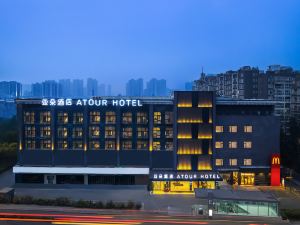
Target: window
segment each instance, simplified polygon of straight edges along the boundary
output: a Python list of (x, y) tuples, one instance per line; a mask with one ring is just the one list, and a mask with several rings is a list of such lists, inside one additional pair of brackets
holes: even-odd
[(159, 127), (154, 127), (153, 130), (153, 138), (160, 138), (161, 136), (161, 132)]
[(252, 126), (250, 125), (246, 125), (248, 126), (244, 126), (244, 132), (247, 133), (252, 133)]
[(115, 124), (116, 122), (116, 116), (115, 112), (106, 112), (106, 119), (105, 120), (107, 124)]
[(76, 124), (82, 124), (83, 122), (83, 113), (79, 112), (75, 112), (73, 115), (73, 123)]
[(127, 113), (123, 113), (122, 116), (122, 123), (125, 124), (131, 124), (132, 122), (132, 113), (130, 112), (125, 112)]
[(73, 141), (73, 149), (76, 150), (82, 150), (83, 148), (83, 142), (81, 141)]
[(215, 164), (217, 166), (223, 166), (223, 159), (216, 159)]
[(26, 126), (25, 129), (25, 137), (35, 137), (36, 131), (34, 126)]
[(147, 124), (148, 122), (148, 117), (146, 112), (138, 112), (137, 115), (137, 124)]
[(73, 138), (79, 138), (83, 137), (83, 131), (82, 127), (74, 127), (73, 130)]
[(65, 127), (58, 127), (57, 132), (58, 137), (61, 138), (66, 138), (68, 135), (68, 129)]
[(252, 148), (252, 142), (250, 141), (244, 141), (244, 147), (245, 149), (249, 149)]
[(51, 116), (50, 112), (41, 112), (40, 115), (40, 123), (43, 124), (50, 124), (51, 120)]
[(252, 159), (244, 159), (244, 165), (247, 166), (251, 166), (252, 164)]
[(223, 148), (223, 141), (216, 141), (215, 144), (215, 148), (220, 149), (218, 148)]
[(173, 112), (165, 112), (165, 124), (173, 124)]
[(115, 127), (111, 126), (107, 126), (106, 128), (105, 126), (105, 138), (115, 138)]
[(137, 149), (140, 150), (147, 150), (148, 148), (148, 142), (146, 141), (137, 141)]
[(41, 129), (40, 132), (40, 136), (43, 137), (50, 137), (51, 135), (51, 130), (50, 126), (46, 126), (39, 128)]
[(116, 141), (105, 141), (105, 150), (114, 150), (116, 149), (115, 145), (116, 147), (115, 142)]
[(229, 159), (229, 165), (232, 166), (237, 166), (237, 159)]
[(67, 124), (68, 122), (68, 113), (64, 112), (59, 112), (58, 115), (57, 120), (58, 118), (58, 123), (61, 124)]
[(128, 150), (132, 149), (132, 142), (130, 141), (126, 141), (122, 142), (122, 149), (124, 150)]
[(232, 133), (236, 133), (237, 131), (237, 126), (229, 126), (229, 132)]
[(43, 149), (47, 150), (51, 149), (51, 140), (41, 140), (40, 145), (41, 149)]
[(216, 126), (216, 133), (222, 133), (224, 128), (223, 126)]
[(33, 140), (26, 140), (25, 145), (26, 149), (30, 149), (29, 150), (31, 149), (35, 149), (35, 144), (37, 143)]
[(62, 149), (63, 150), (68, 149), (68, 142), (65, 140), (62, 140), (58, 141), (58, 149)]
[(154, 124), (161, 124), (161, 112), (154, 112)]
[(137, 137), (140, 138), (148, 138), (148, 128), (146, 127), (138, 127), (137, 130)]
[(24, 115), (24, 123), (27, 124), (34, 124), (34, 120), (35, 122), (34, 118), (35, 116), (34, 112), (25, 112)]
[(153, 150), (160, 150), (161, 149), (161, 145), (160, 142), (156, 141), (154, 142), (153, 143)]
[(173, 142), (166, 142), (165, 145), (165, 149), (169, 151), (172, 151), (173, 149)]
[(237, 142), (235, 141), (229, 141), (229, 148), (235, 148), (233, 149), (237, 148)]
[(122, 129), (122, 137), (125, 138), (132, 138), (132, 128), (130, 127), (126, 127)]
[(173, 128), (167, 127), (165, 130), (165, 137), (168, 138), (173, 138)]
[(89, 129), (89, 137), (96, 138), (94, 137), (99, 137), (100, 135), (100, 127), (96, 126), (90, 126)]
[(100, 112), (95, 111), (91, 111), (90, 114), (90, 123), (95, 124), (100, 123)]
[(92, 150), (96, 150), (100, 149), (100, 142), (98, 141), (92, 140), (94, 141), (90, 141), (89, 144), (89, 148)]

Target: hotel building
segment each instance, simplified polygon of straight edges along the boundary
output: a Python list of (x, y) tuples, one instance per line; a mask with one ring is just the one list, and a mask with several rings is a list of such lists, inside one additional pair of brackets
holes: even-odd
[(272, 156), (279, 153), (279, 132), (280, 128), (279, 119), (273, 115), (274, 111), (274, 105), (268, 101), (258, 100), (239, 100), (216, 98), (213, 91), (175, 91), (173, 97), (141, 97), (137, 99), (132, 97), (95, 97), (91, 99), (17, 99), (17, 116), (19, 127), (19, 140), (18, 163), (13, 169), (17, 183), (72, 184), (112, 184), (133, 185), (146, 184), (154, 193), (177, 192), (193, 192), (195, 188), (216, 188), (219, 181), (225, 180), (232, 184), (248, 185), (271, 184), (271, 161)]

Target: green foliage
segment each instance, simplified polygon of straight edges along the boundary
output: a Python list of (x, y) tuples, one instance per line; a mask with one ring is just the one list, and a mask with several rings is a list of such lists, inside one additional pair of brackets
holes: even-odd
[(18, 135), (17, 122), (16, 117), (13, 117), (9, 119), (0, 118), (0, 143), (17, 143), (18, 139)]

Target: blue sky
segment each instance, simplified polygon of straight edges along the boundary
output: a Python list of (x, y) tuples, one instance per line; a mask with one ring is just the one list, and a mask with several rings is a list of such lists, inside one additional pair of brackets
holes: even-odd
[(289, 65), (300, 70), (300, 0), (213, 0), (153, 0), (149, 1), (137, 0), (0, 0), (0, 80), (16, 80), (27, 83), (49, 79), (94, 77), (104, 83), (111, 83), (114, 89), (122, 89), (128, 79), (141, 77), (146, 80), (152, 77), (163, 78), (167, 79), (169, 86), (173, 88), (183, 87), (184, 82), (198, 78), (202, 65), (206, 73), (216, 73), (238, 68), (244, 65), (257, 66), (264, 70), (270, 64)]

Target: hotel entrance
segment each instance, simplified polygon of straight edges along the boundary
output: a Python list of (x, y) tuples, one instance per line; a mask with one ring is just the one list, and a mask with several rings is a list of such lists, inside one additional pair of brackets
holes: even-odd
[(241, 180), (240, 184), (243, 185), (254, 185), (255, 175), (254, 173), (241, 173)]

